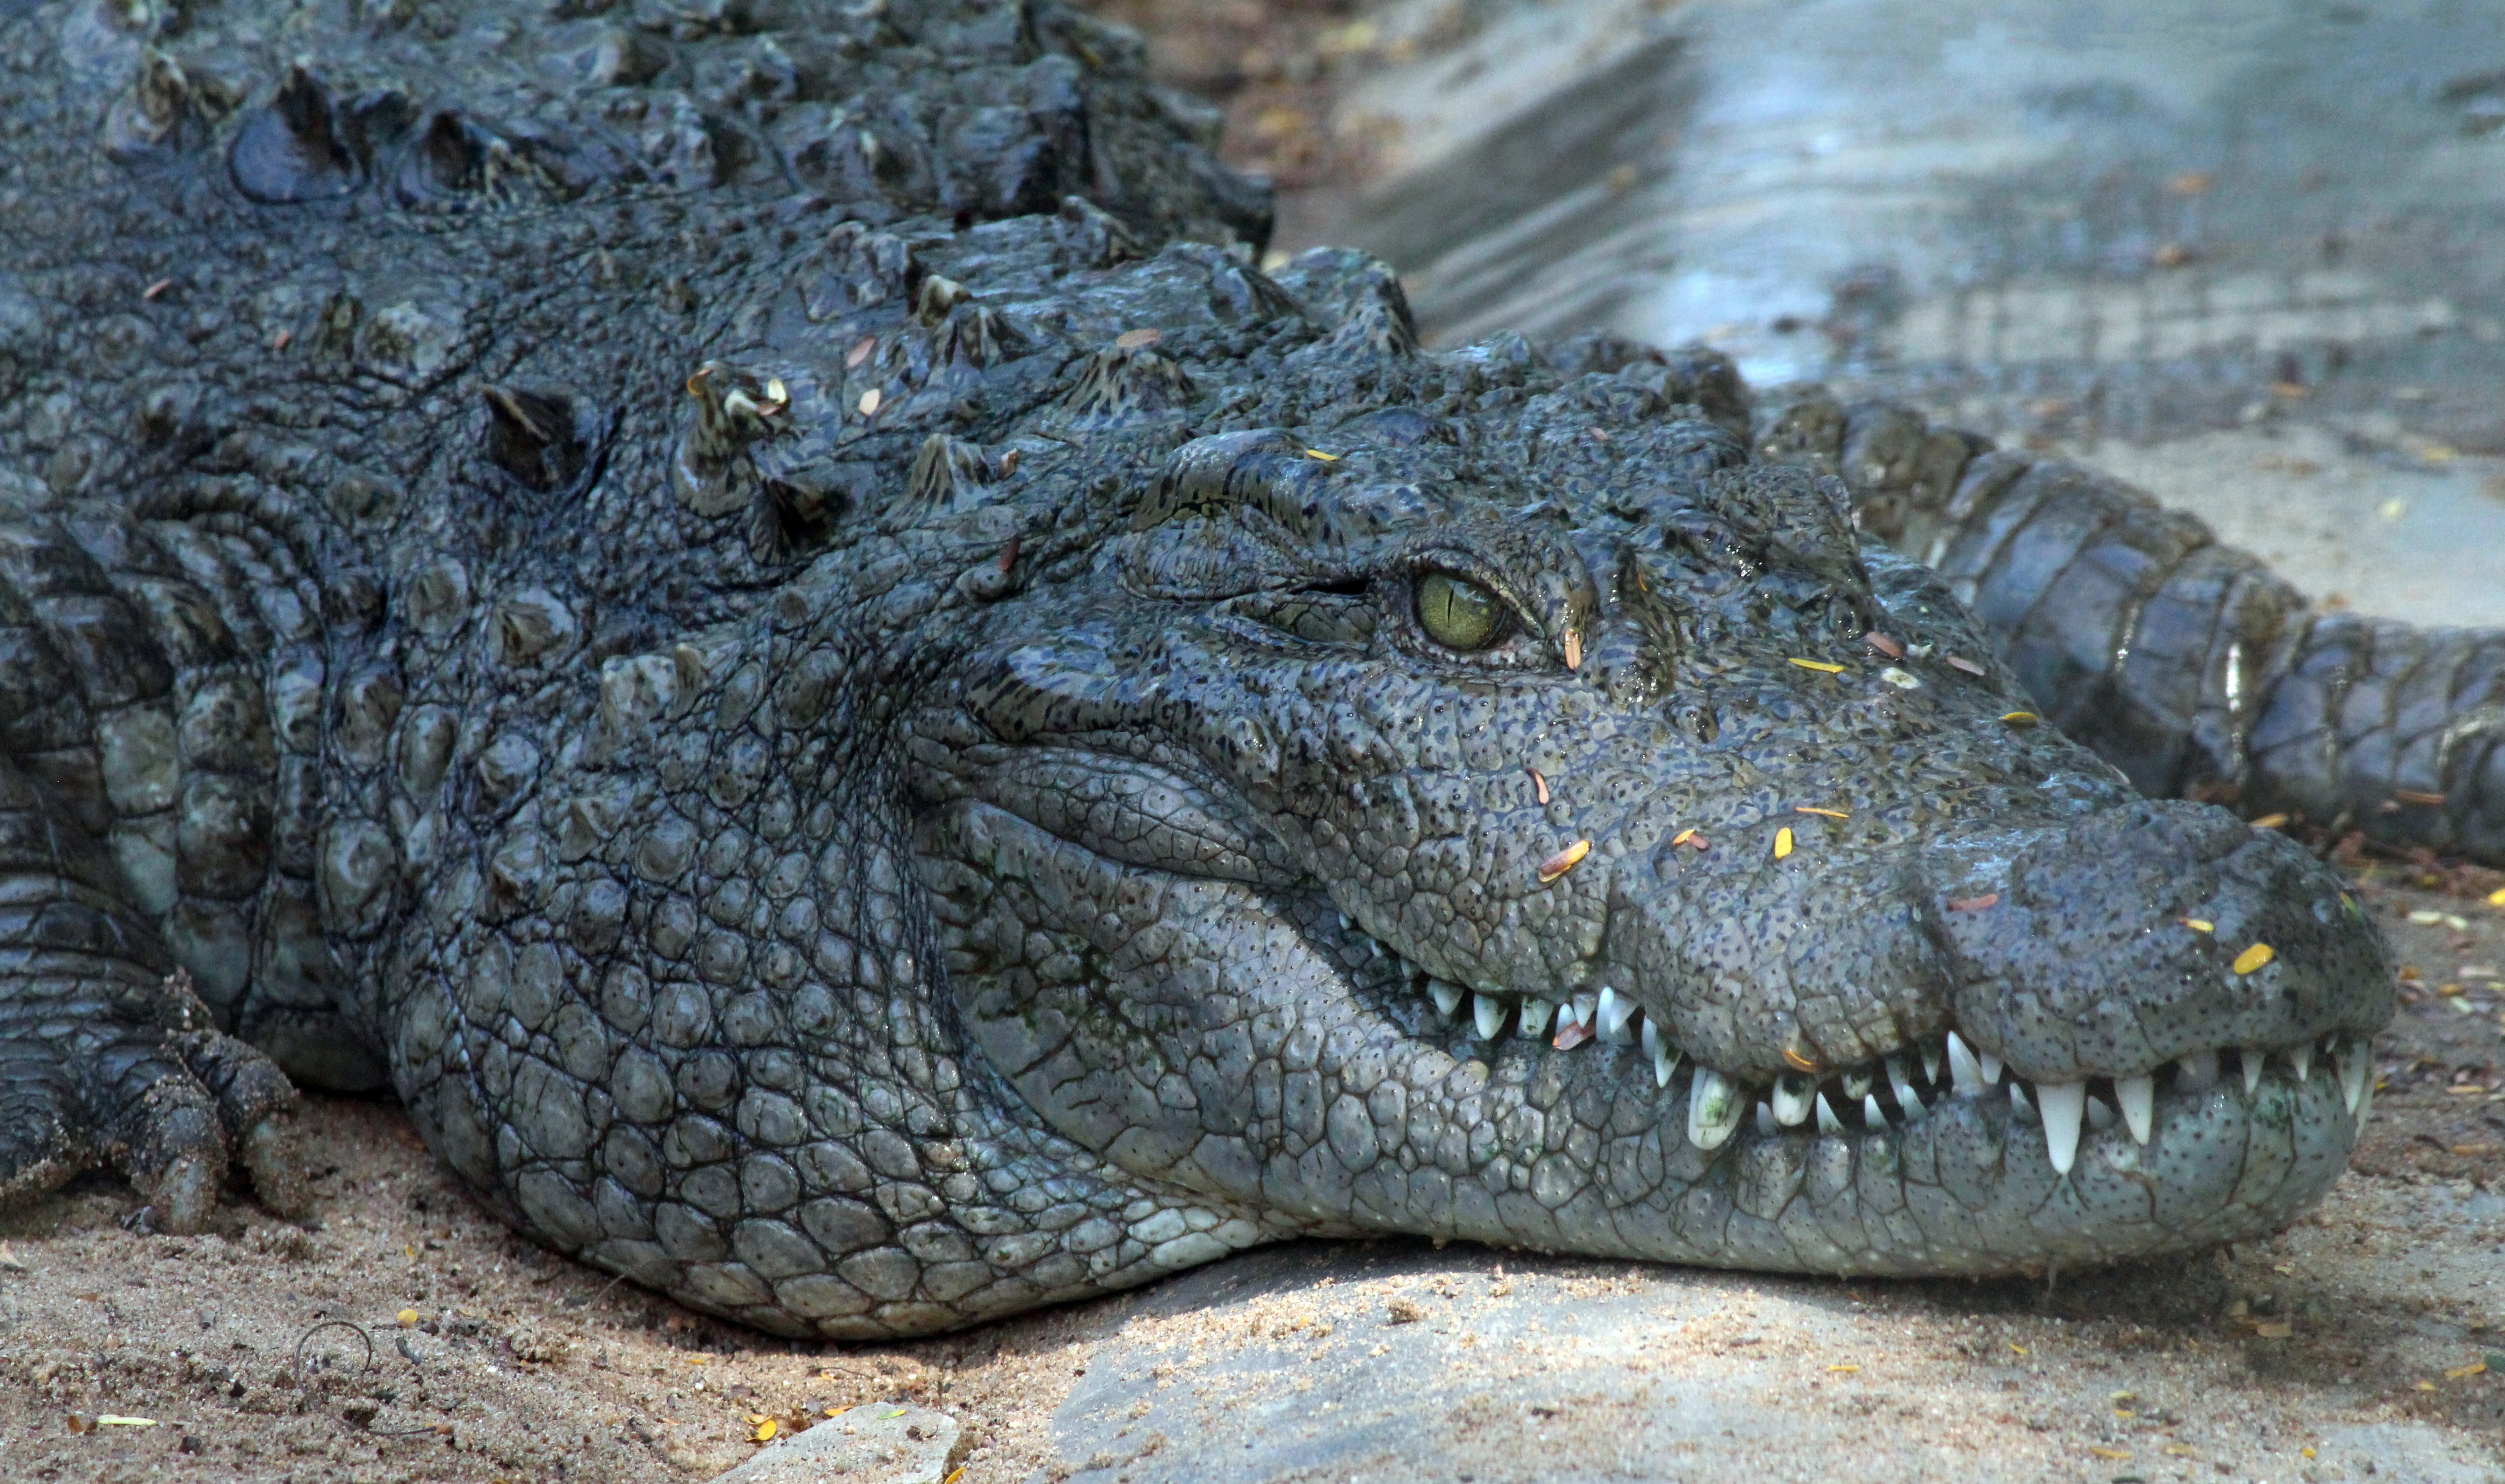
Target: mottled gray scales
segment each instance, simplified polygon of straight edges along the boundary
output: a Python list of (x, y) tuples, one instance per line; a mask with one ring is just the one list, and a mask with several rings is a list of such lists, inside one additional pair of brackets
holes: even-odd
[(2392, 1004), (2385, 948), (2336, 877), (2289, 840), (2183, 792), (2485, 853), (2505, 852), (2497, 640), (2319, 617), (2251, 562), (2109, 480), (1803, 387), (1755, 400), (1721, 357), (1587, 337), (1543, 351), (1515, 335), (1429, 354), (1382, 265), (1333, 250), (1262, 273), (1263, 192), (1213, 163), (1208, 111), (1142, 85), (1137, 40), (1038, 0), (524, 16), (494, 0), (303, 33), (248, 0), (170, 12), (48, 0), (5, 39), (0, 205), (20, 226), (0, 289), (0, 1197), (119, 1161), (170, 1227), (199, 1222), (237, 1159), (266, 1201), (291, 1209), (287, 1080), (394, 1088), (434, 1149), (514, 1225), (580, 1258), (767, 1330), (853, 1338), (924, 1332), (1134, 1284), (1286, 1235), (1409, 1231), (1546, 1250), (1821, 1272), (1992, 1273), (2182, 1250), (2283, 1224), (2333, 1179), (2367, 1111), (2367, 1046)]

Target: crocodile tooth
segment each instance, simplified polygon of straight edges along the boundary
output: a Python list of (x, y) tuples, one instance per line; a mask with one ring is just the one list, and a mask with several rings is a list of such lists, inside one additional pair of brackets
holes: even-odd
[(1780, 1131), (1777, 1119), (1768, 1103), (1761, 1101), (1755, 1105), (1754, 1115), (1755, 1131), (1761, 1138), (1772, 1138)]
[(1796, 1127), (1810, 1117), (1817, 1085), (1814, 1079), (1804, 1075), (1787, 1073), (1778, 1077), (1770, 1096), (1770, 1107), (1780, 1125)]
[(1501, 1031), (1507, 1012), (1507, 1007), (1496, 997), (1482, 993), (1472, 995), (1472, 1013), (1476, 1030), (1481, 1040), (1494, 1041)]
[(1946, 1038), (1947, 1056), (1956, 1091), (1960, 1095), (1981, 1092), (1989, 1086), (1974, 1052), (1958, 1035), (1952, 1030)]
[(1429, 991), (1434, 1003), (1443, 1016), (1450, 1018), (1455, 1014), (1465, 993), (1462, 986), (1440, 978), (1431, 978), (1429, 982)]
[(1574, 994), (1568, 1002), (1568, 1008), (1570, 1012), (1570, 1021), (1597, 1031), (1597, 1017), (1598, 996), (1587, 991)]
[(2087, 1125), (2092, 1131), (2101, 1132), (2113, 1126), (2119, 1119), (2114, 1108), (2101, 1097), (2092, 1095), (2087, 1098), (2084, 1108)]
[(1716, 1070), (1700, 1066), (1692, 1078), (1687, 1124), (1687, 1138), (1697, 1148), (1711, 1150), (1723, 1145), (1736, 1130), (1747, 1106), (1742, 1088)]
[(1628, 1020), (1636, 1013), (1638, 1007), (1631, 998), (1619, 996), (1609, 987), (1603, 986), (1597, 1004), (1598, 1029), (1604, 1039), (1615, 1042), (1626, 1040), (1625, 1032)]
[(2037, 1089), (2049, 1159), (2057, 1173), (2067, 1174), (2073, 1166), (2086, 1104), (2085, 1081), (2040, 1082)]
[(1875, 1084), (1876, 1074), (1866, 1066), (1843, 1073), (1839, 1078), (1844, 1095), (1849, 1099), (1857, 1099), (1866, 1095)]
[(1819, 1133), (1829, 1135), (1844, 1132), (1844, 1125), (1829, 1105), (1823, 1093), (1819, 1092), (1813, 1098), (1817, 1126)]
[(1640, 1042), (1646, 1055), (1657, 1056), (1661, 1050), (1662, 1038), (1655, 1020), (1652, 1016), (1646, 1015), (1641, 1025)]
[(1987, 1085), (1996, 1085), (2000, 1080), (2003, 1069), (2003, 1063), (1997, 1055), (1987, 1051), (1978, 1053), (1979, 1070)]
[(1920, 1046), (1920, 1057), (1923, 1070), (1925, 1082), (1934, 1087), (1938, 1086), (1943, 1051), (1942, 1043), (1926, 1041)]
[(2292, 1067), (2297, 1080), (2301, 1083), (2308, 1082), (2314, 1052), (2313, 1044), (2309, 1041), (2284, 1053)]
[(1663, 1042), (1652, 1051), (1652, 1059), (1657, 1088), (1666, 1087), (1683, 1056), (1683, 1050), (1675, 1044)]
[(1914, 1088), (1901, 1056), (1889, 1056), (1884, 1063), (1890, 1087), (1894, 1094), (1900, 1110), (1909, 1119), (1924, 1112), (1924, 1105)]
[(2115, 1090), (2122, 1113), (2135, 1142), (2144, 1146), (2150, 1139), (2153, 1127), (2153, 1104), (2154, 1090), (2153, 1076), (2141, 1076), (2116, 1079)]
[(2336, 1054), (2342, 1091), (2348, 1113), (2362, 1121), (2360, 1108), (2371, 1070), (2370, 1042), (2357, 1038), (2343, 1038)]
[(1866, 1126), (1873, 1129), (1888, 1127), (1888, 1120), (1882, 1106), (1873, 1092), (1863, 1094), (1862, 1107)]
[(1517, 1031), (1521, 1039), (1544, 1039), (1549, 1020), (1556, 1010), (1556, 1003), (1541, 999), (1526, 998), (1522, 1003)]
[(2215, 1050), (2202, 1050), (2185, 1054), (2178, 1059), (2178, 1081), (2185, 1089), (2195, 1091), (2204, 1090), (2215, 1083), (2218, 1073), (2218, 1057)]
[(2248, 1096), (2256, 1092), (2262, 1072), (2262, 1054), (2250, 1047), (2239, 1047), (2239, 1053), (2244, 1089)]
[(2014, 1079), (2010, 1085), (2010, 1095), (2013, 1118), (2022, 1121), (2038, 1121), (2039, 1115), (2023, 1083)]
[[(2362, 1078), (2362, 1084), (2354, 1113), (2354, 1127), (2357, 1135), (2361, 1137), (2375, 1095), (2375, 1082), (2370, 1064), (2368, 1074)], [(2361, 1048), (2361, 1057), (2368, 1054)]]

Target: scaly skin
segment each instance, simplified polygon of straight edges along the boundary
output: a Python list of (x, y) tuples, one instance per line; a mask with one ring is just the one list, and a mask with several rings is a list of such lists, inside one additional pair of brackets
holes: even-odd
[[(2367, 1041), (2392, 1009), (2386, 950), (2337, 878), (2289, 840), (2206, 804), (2154, 801), (2030, 710), (1990, 635), (1937, 576), (1855, 532), (1910, 484), (1805, 467), (1835, 450), (1761, 427), (1725, 362), (1583, 342), (1543, 357), (1517, 337), (1429, 355), (1382, 265), (1324, 250), (1266, 277), (1204, 236), (1259, 225), (1112, 36), (1060, 15), (974, 6), (680, 18), (587, 41), (418, 18), (346, 35), (302, 77), (240, 6), (162, 30), (185, 83), (92, 13), (46, 9), (18, 50), (10, 210), (57, 203), (0, 294), (10, 394), (1, 452), (0, 1200), (116, 1157), (172, 1227), (201, 1220), (231, 1153), (285, 1206), (284, 1080), (394, 1088), (436, 1150), (522, 1230), (697, 1306), (785, 1333), (917, 1334), (1137, 1283), (1278, 1236), (1398, 1229), (1551, 1250), (1818, 1272), (1998, 1273), (2168, 1252), (2276, 1228), (2322, 1191), (2354, 1143)], [(1959, 439), (1939, 489), (1987, 462)], [(853, 157), (938, 166), (841, 175)], [(628, 140), (584, 120), (664, 120)], [(345, 102), (394, 83), (412, 106)]]

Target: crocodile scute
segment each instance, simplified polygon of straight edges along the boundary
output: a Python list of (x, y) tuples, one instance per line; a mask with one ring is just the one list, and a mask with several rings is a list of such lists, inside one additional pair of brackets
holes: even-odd
[[(1926, 1275), (2038, 1271), (2205, 1247), (2284, 1225), (2342, 1170), (2371, 1103), (2371, 1042), (2394, 1007), (2388, 949), (2336, 870), (2224, 807), (2393, 787), (2366, 743), (2325, 772), (2318, 655), (2346, 644), (2257, 567), (2088, 473), (1802, 387), (1759, 397), (1716, 354), (1586, 339), (1422, 348), (1391, 269), (1333, 249), (1260, 267), (1267, 197), (1215, 162), (1208, 111), (1144, 85), (1136, 40), (1049, 3), (396, 4), (308, 49), (265, 4), (44, 3), (1, 46), (1, 217), (24, 229), (0, 276), (0, 1203), (114, 1161), (168, 1228), (197, 1224), (237, 1164), (268, 1204), (293, 1208), (289, 1083), (391, 1093), (484, 1203), (548, 1247), (764, 1330), (845, 1339), (926, 1333), (1129, 1286), (1287, 1236), (1410, 1232), (1540, 1250), (1797, 1272)], [(2444, 845), (2487, 852), (2505, 826), (2477, 686), (2456, 679), (2452, 710)], [(2180, 664), (2107, 675), (2082, 660), (2121, 623)], [(2487, 676), (2505, 644), (2390, 632)], [(2130, 612), (2082, 594), (2135, 552)]]

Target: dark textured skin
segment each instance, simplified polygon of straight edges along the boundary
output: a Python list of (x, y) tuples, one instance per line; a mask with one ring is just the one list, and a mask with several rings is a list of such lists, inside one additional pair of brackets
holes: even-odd
[[(44, 4), (6, 38), (4, 210), (18, 235), (0, 302), (0, 1202), (115, 1159), (172, 1228), (201, 1220), (234, 1157), (288, 1210), (287, 1079), (397, 1092), (433, 1147), (505, 1218), (551, 1246), (761, 1328), (851, 1338), (925, 1332), (1129, 1285), (1281, 1236), (1397, 1229), (1549, 1250), (1834, 1273), (2007, 1272), (2171, 1251), (2276, 1228), (2337, 1175), (2364, 1113), (2341, 1078), (2392, 1009), (2386, 950), (2336, 877), (2284, 835), (2132, 789), (2240, 782), (2247, 803), (2314, 796), (2281, 738), (2326, 734), (2299, 681), (2335, 636), (2316, 622), (2216, 690), (2221, 638), (2295, 634), (2294, 601), (2241, 557), (2214, 557), (2253, 599), (2170, 629), (2179, 662), (2066, 674), (2049, 658), (2109, 610), (2064, 594), (2104, 547), (1997, 558), (2068, 500), (2108, 545), (2192, 529), (2064, 464), (2022, 511), (1974, 441), (1795, 390), (1757, 410), (1719, 357), (1507, 338), (1429, 355), (1383, 265), (1327, 250), (1259, 274), (1260, 194), (1211, 164), (1202, 116), (1139, 85), (1136, 44), (1047, 5), (755, 6), (547, 18), (487, 4), (279, 25), (249, 4), (159, 17)], [(1495, 644), (1464, 654), (1421, 627), (1417, 585), (1437, 572), (1484, 583), (1508, 616)], [(1594, 1042), (1518, 1034), (1520, 1008), (1608, 989), (1643, 1017)], [(2064, 1174), (2018, 1088), (2085, 1082), (2092, 1126)], [(1843, 1105), (1832, 1129), (1747, 1116), (1800, 1068)], [(1922, 1057), (1952, 1030), (2017, 1080), (1961, 1091)], [(2446, 806), (2453, 844), (2495, 840), (2493, 786)], [(1737, 1125), (1691, 1139), (1689, 1111), (1728, 1079)], [(1487, 996), (1497, 1039), (1438, 1013), (1435, 993)], [(2027, 683), (2133, 778), (2028, 713)], [(2146, 1142), (2104, 1102), (2154, 1077)], [(2317, 794), (2375, 776), (2351, 746)], [(1945, 581), (1854, 527), (1936, 552)], [(1658, 1074), (1639, 1025), (1684, 1058)]]

